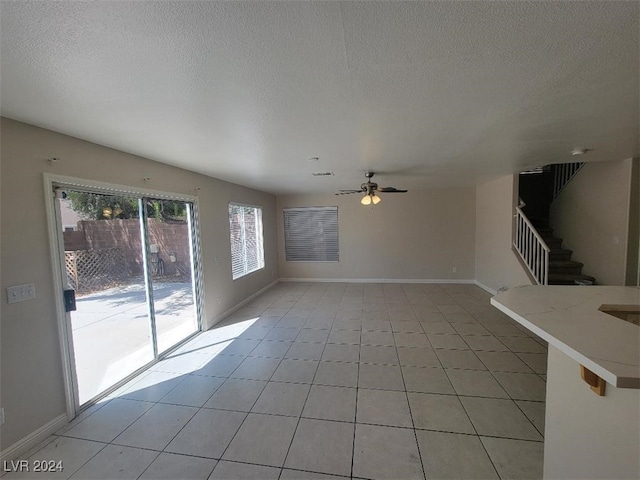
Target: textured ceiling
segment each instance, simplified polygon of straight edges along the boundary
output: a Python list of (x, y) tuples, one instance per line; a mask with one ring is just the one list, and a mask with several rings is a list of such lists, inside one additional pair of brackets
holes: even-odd
[[(382, 185), (410, 188), (467, 185), (537, 165), (571, 161), (570, 150), (579, 146), (594, 150), (584, 160), (617, 160), (639, 155), (639, 2), (479, 2), (146, 2), (1, 2), (1, 115), (163, 162), (273, 193), (328, 192), (360, 186), (366, 170), (381, 172), (375, 179)], [(312, 177), (313, 171), (333, 171), (334, 177)]]

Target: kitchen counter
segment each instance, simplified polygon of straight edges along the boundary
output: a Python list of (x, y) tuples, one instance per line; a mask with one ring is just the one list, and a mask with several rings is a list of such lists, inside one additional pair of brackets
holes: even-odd
[(640, 306), (640, 287), (590, 286), (526, 286), (517, 287), (499, 294), (491, 299), (491, 304), (613, 386), (620, 388), (640, 389), (640, 326), (631, 323), (599, 310), (602, 305), (633, 305)]
[(640, 335), (640, 326), (635, 324), (640, 298), (640, 289), (635, 287), (581, 286), (526, 286), (511, 289), (494, 297), (491, 302), (494, 306), (549, 343), (546, 382), (544, 460), (543, 475), (545, 479), (640, 479)]

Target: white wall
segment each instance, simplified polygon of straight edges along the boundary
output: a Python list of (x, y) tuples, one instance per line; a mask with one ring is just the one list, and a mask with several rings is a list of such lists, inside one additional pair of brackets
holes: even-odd
[[(61, 414), (65, 413), (63, 377), (52, 281), (53, 276), (50, 258), (43, 186), (43, 172), (170, 192), (195, 195), (199, 197), (205, 321), (209, 325), (223, 313), (279, 277), (277, 259), (276, 239), (275, 197), (270, 195), (110, 149), (53, 132), (3, 118), (1, 125), (1, 286), (1, 382), (0, 403), (5, 410), (6, 422), (0, 429), (0, 449), (3, 450)], [(266, 269), (234, 282), (231, 277), (228, 213), (228, 201), (264, 206), (263, 213)], [(7, 305), (5, 287), (34, 282), (38, 298), (30, 301)], [(58, 157), (59, 161), (49, 165), (44, 159)]]
[[(365, 279), (419, 279), (474, 280), (475, 192), (474, 187), (461, 188), (437, 189), (421, 191), (411, 191), (406, 194), (381, 194), (382, 202), (374, 206), (364, 206), (360, 204), (361, 195), (289, 195), (277, 197), (280, 274), (282, 278)], [(338, 206), (340, 262), (333, 263), (286, 262), (284, 254), (283, 207), (332, 206)]]
[(553, 346), (549, 346), (545, 425), (544, 466), (544, 478), (555, 479), (640, 479), (640, 462), (638, 454), (640, 450), (640, 390), (616, 388), (607, 383), (604, 397), (596, 395), (580, 377), (580, 365)]
[(519, 285), (531, 285), (531, 281), (512, 248), (512, 237), (514, 206), (516, 205), (518, 176), (509, 175), (486, 183), (476, 187), (476, 221), (475, 244), (475, 264), (476, 280), (483, 285), (497, 291), (504, 287), (508, 288)]
[(624, 285), (627, 268), (627, 254), (630, 202), (632, 159), (619, 161), (586, 163), (551, 205), (550, 216), (550, 226), (555, 227), (554, 235), (563, 238), (563, 246), (574, 251), (572, 259), (584, 264), (583, 273), (595, 277), (598, 285)]

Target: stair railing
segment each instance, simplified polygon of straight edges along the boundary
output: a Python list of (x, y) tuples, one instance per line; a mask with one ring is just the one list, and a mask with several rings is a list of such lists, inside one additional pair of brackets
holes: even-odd
[(539, 285), (547, 285), (549, 273), (549, 259), (550, 249), (544, 240), (540, 235), (519, 206), (516, 209), (516, 226), (514, 246), (530, 272), (533, 276)]
[(554, 180), (553, 189), (553, 198), (555, 199), (577, 173), (584, 164), (584, 163), (577, 162), (577, 163), (554, 164), (553, 167)]

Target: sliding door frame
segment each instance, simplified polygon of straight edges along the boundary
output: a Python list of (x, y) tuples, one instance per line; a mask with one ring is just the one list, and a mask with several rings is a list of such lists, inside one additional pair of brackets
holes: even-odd
[[(63, 291), (67, 286), (62, 283), (65, 277), (64, 250), (59, 208), (56, 203), (57, 194), (55, 190), (66, 189), (109, 195), (118, 195), (165, 200), (183, 201), (192, 205), (188, 210), (191, 214), (188, 224), (190, 228), (191, 258), (191, 272), (196, 318), (196, 332), (182, 340), (175, 348), (201, 332), (203, 327), (204, 297), (201, 255), (200, 233), (198, 211), (198, 197), (194, 195), (174, 193), (124, 185), (96, 181), (67, 176), (44, 173), (43, 178), (51, 263), (52, 267), (52, 280), (62, 362), (67, 417), (70, 422), (81, 410), (78, 401), (77, 383), (72, 345), (73, 340), (67, 319), (68, 315), (64, 308)], [(101, 396), (83, 405), (82, 411), (101, 398), (109, 394), (171, 352), (174, 347), (157, 356), (155, 340), (154, 343), (154, 359), (113, 386), (103, 392)], [(148, 241), (144, 245), (145, 272), (147, 271)], [(141, 216), (141, 222), (146, 221), (146, 214)], [(146, 225), (141, 231), (146, 233)]]

